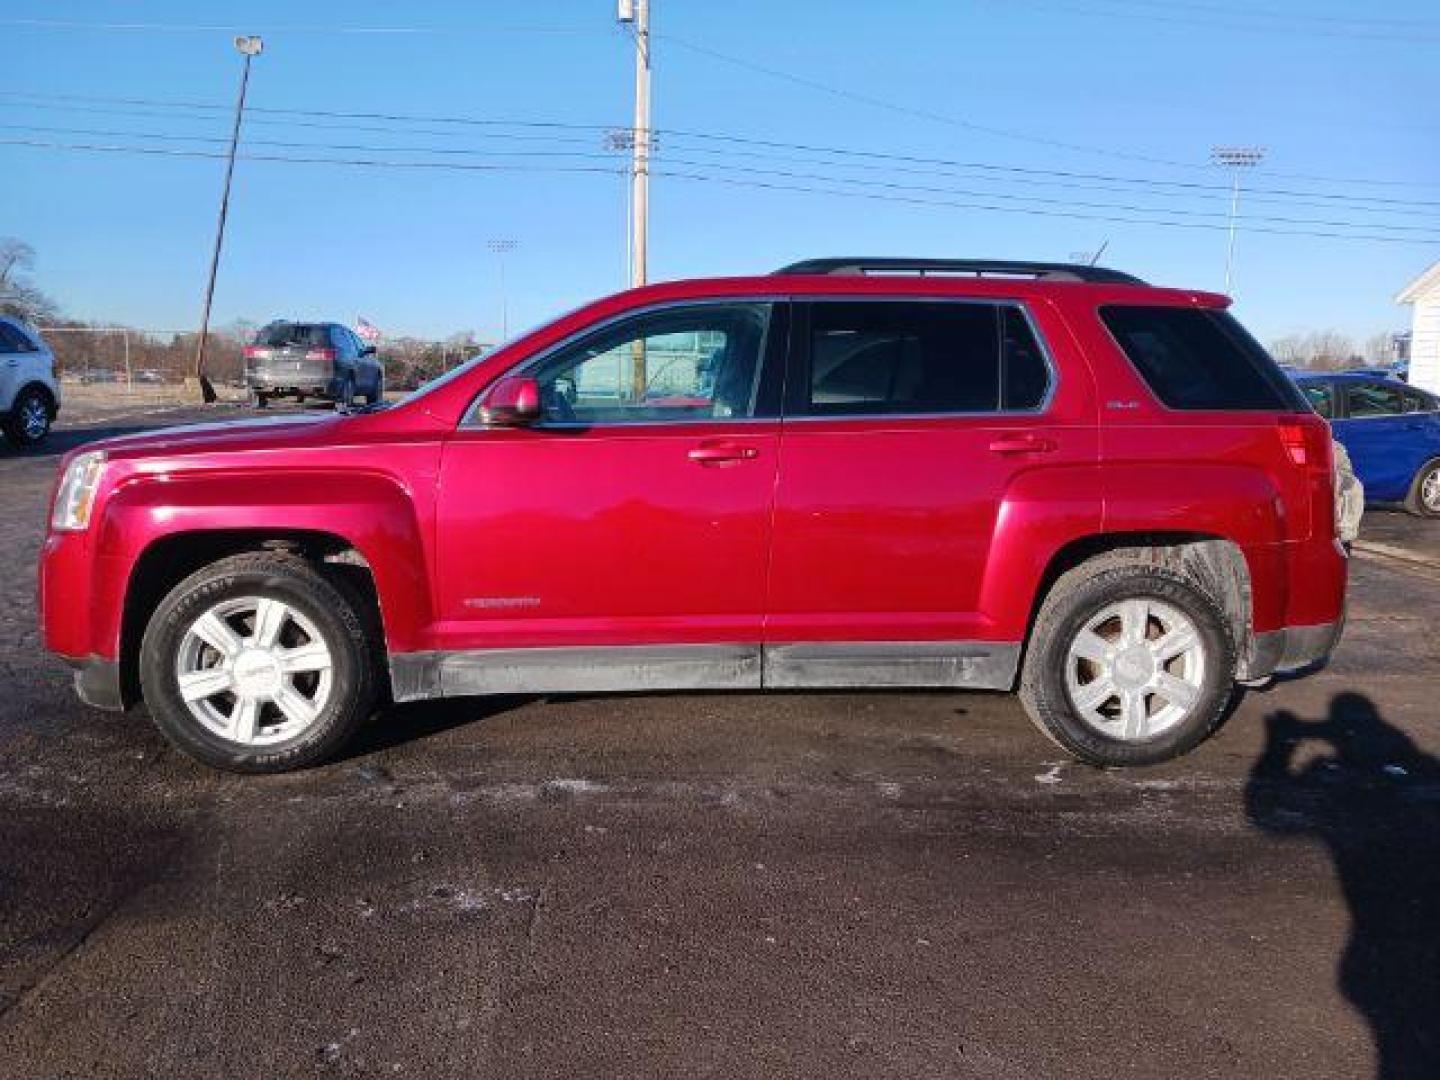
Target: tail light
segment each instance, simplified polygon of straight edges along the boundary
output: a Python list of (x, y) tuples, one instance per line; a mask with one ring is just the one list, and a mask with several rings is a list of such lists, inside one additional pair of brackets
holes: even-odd
[(268, 350), (255, 346), (246, 346), (243, 350), (243, 356), (245, 360), (262, 359), (268, 357)]
[(333, 348), (312, 348), (307, 351), (304, 359), (311, 360), (333, 361), (335, 359), (336, 353)]
[(1327, 424), (1317, 416), (1282, 420), (1278, 426), (1280, 440), (1291, 462), (1297, 466), (1306, 467), (1313, 471), (1329, 474), (1333, 467), (1330, 430)]

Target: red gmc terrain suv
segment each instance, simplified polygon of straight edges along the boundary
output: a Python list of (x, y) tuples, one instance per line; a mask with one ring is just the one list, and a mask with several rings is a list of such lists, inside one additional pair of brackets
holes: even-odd
[(200, 426), (106, 440), (70, 453), (61, 467), (39, 579), (46, 644), (73, 664), (82, 699), (115, 710), (141, 700), (175, 745), (212, 766), (259, 773), (304, 766), (333, 754), (380, 702), (492, 693), (902, 687), (1017, 690), (1035, 723), (1074, 757), (1107, 767), (1158, 762), (1192, 749), (1220, 724), (1235, 685), (1324, 661), (1342, 629), (1347, 562), (1335, 533), (1329, 429), (1214, 294), (1158, 288), (1102, 267), (953, 260), (825, 259), (792, 265), (774, 275), (676, 282), (641, 288), (599, 301), (457, 369), (388, 409)]

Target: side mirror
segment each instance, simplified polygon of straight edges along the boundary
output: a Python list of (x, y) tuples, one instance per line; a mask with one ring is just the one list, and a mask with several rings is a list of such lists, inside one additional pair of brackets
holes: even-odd
[(537, 423), (542, 417), (539, 383), (529, 376), (505, 376), (492, 385), (481, 398), (479, 416), (482, 423), (491, 427), (522, 427)]
[(360, 356), (371, 356), (375, 355), (377, 351), (375, 345), (364, 345), (360, 351)]

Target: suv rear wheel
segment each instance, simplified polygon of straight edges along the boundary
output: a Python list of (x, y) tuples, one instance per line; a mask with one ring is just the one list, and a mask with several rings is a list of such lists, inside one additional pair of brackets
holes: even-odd
[(1440, 458), (1427, 463), (1420, 469), (1414, 479), (1406, 501), (1406, 508), (1413, 514), (1428, 517), (1440, 517)]
[(1029, 642), (1021, 685), (1021, 699), (1032, 720), (1061, 747), (1087, 763), (1110, 767), (1155, 764), (1184, 754), (1206, 739), (1222, 722), (1233, 691), (1235, 649), (1224, 613), (1186, 578), (1155, 565), (1122, 559), (1108, 559), (1073, 570), (1059, 579), (1042, 606)]
[(301, 559), (275, 554), (247, 554), (220, 560), (185, 579), (164, 598), (147, 627), (141, 645), (140, 672), (145, 698), (158, 727), (175, 746), (208, 765), (239, 772), (272, 773), (313, 765), (334, 755), (369, 714), (376, 696), (373, 650), (360, 603)]

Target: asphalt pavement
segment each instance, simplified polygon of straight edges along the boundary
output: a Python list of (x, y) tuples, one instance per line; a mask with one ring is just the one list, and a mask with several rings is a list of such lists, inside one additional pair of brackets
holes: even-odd
[[(1347, 636), (1327, 671), (1246, 695), (1221, 733), (1193, 754), (1165, 767), (1106, 773), (1066, 761), (1006, 695), (929, 693), (623, 696), (471, 700), (390, 708), (343, 761), (299, 775), (253, 779), (209, 772), (168, 749), (141, 709), (122, 717), (87, 710), (72, 695), (67, 670), (39, 650), (33, 576), (56, 454), (86, 433), (62, 430), (46, 453), (0, 456), (0, 837), (0, 1073), (7, 1076), (844, 1077), (1440, 1077), (1440, 637), (1440, 581), (1428, 561), (1440, 524), (1382, 513), (1372, 531), (1417, 559), (1356, 553)], [(106, 431), (210, 415), (183, 411), (106, 419)]]

